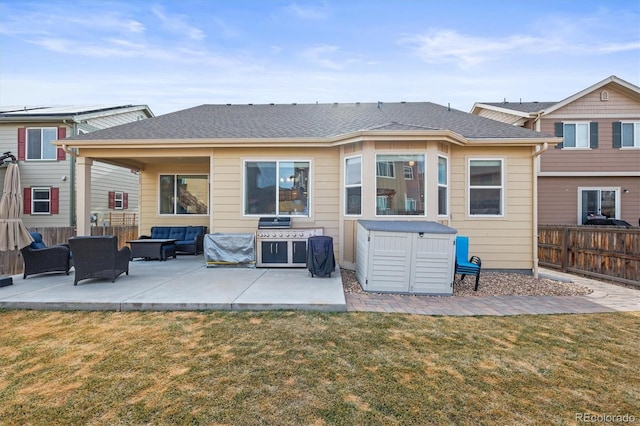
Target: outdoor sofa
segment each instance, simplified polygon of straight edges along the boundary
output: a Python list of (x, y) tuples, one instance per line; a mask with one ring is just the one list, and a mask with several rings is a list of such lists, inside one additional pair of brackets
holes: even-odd
[(203, 244), (204, 236), (207, 232), (207, 226), (153, 226), (151, 229), (151, 235), (145, 235), (138, 237), (141, 239), (147, 238), (156, 239), (176, 239), (175, 248), (177, 253), (183, 253), (196, 255), (202, 253), (203, 253)]

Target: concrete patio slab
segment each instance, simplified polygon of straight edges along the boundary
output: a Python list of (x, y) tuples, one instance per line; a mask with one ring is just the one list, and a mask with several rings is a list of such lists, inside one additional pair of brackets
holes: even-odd
[(103, 279), (86, 279), (73, 286), (74, 274), (45, 274), (30, 276), (25, 279), (20, 275), (13, 276), (13, 285), (0, 288), (0, 308), (55, 310), (111, 310), (120, 311), (143, 310), (258, 310), (291, 309), (330, 311), (347, 311), (340, 274), (338, 270), (329, 278), (311, 277), (309, 272), (303, 268), (264, 269), (260, 268), (230, 267), (207, 268), (202, 256), (181, 256), (165, 261), (151, 261), (137, 260), (131, 262), (129, 275), (122, 275), (113, 282)]

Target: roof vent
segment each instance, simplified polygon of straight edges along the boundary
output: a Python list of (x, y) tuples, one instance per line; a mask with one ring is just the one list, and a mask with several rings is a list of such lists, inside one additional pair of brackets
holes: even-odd
[(609, 94), (607, 90), (603, 90), (602, 92), (601, 90), (600, 97), (601, 101), (608, 101), (609, 99)]

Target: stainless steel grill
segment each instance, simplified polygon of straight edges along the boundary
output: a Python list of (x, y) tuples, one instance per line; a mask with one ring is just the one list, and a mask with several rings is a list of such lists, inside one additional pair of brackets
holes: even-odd
[(307, 241), (309, 237), (323, 235), (323, 228), (290, 228), (291, 225), (290, 218), (261, 218), (259, 222), (259, 228), (256, 232), (256, 246), (257, 252), (256, 267), (306, 267), (306, 259)]

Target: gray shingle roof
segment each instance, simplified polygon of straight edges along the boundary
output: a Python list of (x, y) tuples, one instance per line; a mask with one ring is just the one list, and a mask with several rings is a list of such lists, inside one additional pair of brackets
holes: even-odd
[(230, 139), (271, 138), (278, 139), (333, 138), (359, 131), (387, 131), (450, 130), (470, 139), (483, 138), (541, 138), (540, 133), (474, 115), (428, 102), (403, 102), (397, 103), (285, 104), (241, 105), (203, 105), (74, 137), (72, 140), (181, 139)]
[(513, 110), (521, 112), (532, 113), (536, 113), (546, 109), (558, 103), (557, 101), (549, 102), (520, 102), (519, 103), (513, 102), (478, 102), (481, 104), (507, 109)]

